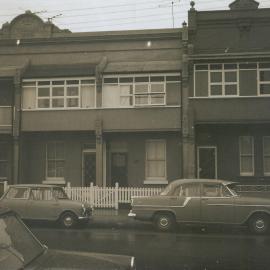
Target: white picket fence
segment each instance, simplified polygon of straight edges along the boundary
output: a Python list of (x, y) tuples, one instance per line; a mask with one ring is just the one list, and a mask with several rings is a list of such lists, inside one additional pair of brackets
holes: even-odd
[(120, 203), (131, 203), (131, 196), (151, 196), (159, 194), (162, 190), (162, 188), (148, 188), (126, 187), (119, 187), (118, 183), (116, 183), (115, 187), (101, 187), (95, 186), (91, 183), (90, 187), (71, 187), (69, 183), (66, 188), (64, 188), (67, 194), (72, 200), (76, 200), (88, 202), (92, 207), (97, 208), (113, 208), (118, 209)]

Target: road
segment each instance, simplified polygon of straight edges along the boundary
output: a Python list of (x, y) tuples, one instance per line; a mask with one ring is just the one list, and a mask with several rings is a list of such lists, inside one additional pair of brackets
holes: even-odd
[(270, 269), (270, 235), (260, 236), (250, 235), (246, 230), (220, 229), (203, 230), (200, 228), (189, 228), (179, 229), (175, 232), (171, 233), (163, 233), (157, 232), (150, 226), (134, 228), (105, 228), (91, 227), (66, 230), (53, 226), (45, 226), (35, 225), (32, 229), (36, 236), (51, 249), (60, 249), (82, 251), (122, 254), (135, 256), (137, 260), (137, 268), (144, 270), (202, 270), (210, 270), (214, 269), (219, 270), (227, 269), (244, 270)]

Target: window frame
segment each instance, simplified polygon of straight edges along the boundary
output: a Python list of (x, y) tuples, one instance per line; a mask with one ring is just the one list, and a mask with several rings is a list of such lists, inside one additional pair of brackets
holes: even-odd
[[(255, 159), (254, 152), (254, 137), (249, 135), (239, 136), (239, 165), (240, 176), (254, 176), (255, 170), (254, 163)], [(246, 137), (250, 137), (252, 140), (252, 153), (250, 154), (241, 154), (241, 138), (245, 138)], [(241, 171), (242, 167), (242, 157), (251, 157), (252, 159), (252, 171), (250, 172), (243, 172)]]
[[(0, 143), (0, 149), (1, 151), (2, 147), (7, 148), (5, 149), (6, 151), (6, 159), (1, 159), (0, 157), (0, 164), (5, 164), (6, 168), (6, 174), (5, 176), (0, 174), (0, 181), (7, 180), (8, 176), (8, 172), (9, 156), (9, 148), (7, 143), (1, 142)], [(1, 165), (0, 168), (2, 168)]]
[(265, 152), (265, 139), (267, 138), (269, 141), (269, 145), (270, 143), (270, 136), (263, 136), (263, 170), (264, 176), (270, 176), (270, 171), (266, 172), (265, 169), (265, 157), (266, 157), (270, 158), (270, 154), (266, 155)]
[[(167, 178), (167, 141), (164, 139), (150, 139), (145, 141), (145, 179), (144, 184), (166, 184), (168, 183)], [(157, 161), (163, 161), (164, 163), (164, 177), (160, 177), (150, 176), (147, 175), (148, 162), (150, 162), (150, 160), (148, 160), (148, 156), (147, 145), (154, 142), (158, 142), (163, 143), (164, 149), (164, 160), (154, 160)]]
[[(96, 109), (96, 98), (97, 96), (96, 81), (95, 77), (60, 77), (58, 78), (47, 78), (27, 79), (23, 79), (22, 84), (22, 92), (24, 88), (24, 83), (33, 83), (33, 85), (25, 85), (25, 88), (35, 88), (35, 108), (27, 109), (29, 108), (23, 108), (23, 100), (21, 105), (22, 110), (63, 110), (86, 109)], [(94, 86), (94, 103), (93, 101), (94, 106), (86, 108), (82, 107), (82, 88), (85, 86)], [(53, 96), (52, 90), (56, 87), (64, 87), (64, 96)], [(52, 101), (57, 99), (64, 99), (64, 107), (52, 107)], [(78, 95), (74, 96), (70, 96), (67, 92), (68, 87), (74, 87), (74, 86), (78, 87)], [(44, 88), (49, 88), (49, 95), (42, 97), (38, 96), (38, 90)], [(73, 106), (71, 107), (67, 106), (68, 99), (74, 98), (78, 99), (78, 106)], [(49, 99), (49, 107), (39, 107), (38, 101), (44, 99)], [(44, 82), (47, 81), (50, 83), (47, 85), (37, 85), (41, 82)], [(78, 84), (68, 84), (68, 81), (78, 81)], [(53, 82), (59, 82), (64, 80), (64, 84), (53, 84)], [(88, 83), (84, 83), (84, 81), (92, 81)]]
[[(167, 102), (167, 84), (176, 82), (181, 83), (181, 73), (150, 73), (145, 74), (128, 74), (106, 75), (103, 76), (102, 85), (102, 89), (104, 89), (104, 85), (113, 85), (118, 86), (120, 94), (120, 85), (132, 85), (132, 94), (124, 95), (125, 97), (129, 96), (132, 100), (132, 105), (122, 106), (119, 99), (119, 106), (104, 106), (104, 102), (105, 98), (104, 95), (104, 91), (102, 91), (102, 108), (134, 108), (147, 107), (168, 106), (166, 100)], [(158, 84), (163, 85), (164, 92), (151, 92), (151, 86)], [(136, 104), (136, 97), (140, 96), (147, 96), (147, 104)], [(144, 85), (147, 84), (147, 90), (143, 93), (136, 93), (135, 88), (136, 90), (136, 85)], [(163, 96), (163, 103), (151, 103), (151, 100), (156, 96)], [(143, 77), (148, 78), (148, 81), (144, 82), (136, 82), (136, 78)], [(120, 78), (132, 78), (132, 82), (120, 82)], [(164, 77), (163, 81), (150, 81), (154, 77)], [(117, 82), (106, 82), (104, 81), (109, 78), (117, 78)], [(167, 80), (167, 78), (172, 76), (179, 77), (179, 80)], [(121, 100), (121, 94), (120, 97)]]
[[(54, 161), (55, 163), (58, 161), (63, 161), (64, 165), (63, 166), (65, 169), (65, 143), (62, 141), (48, 141), (46, 144), (46, 173), (45, 171), (46, 180), (42, 182), (45, 183), (62, 183), (64, 182), (65, 184), (65, 177), (64, 175), (60, 177), (54, 176), (48, 176), (48, 165), (49, 161)], [(48, 159), (48, 148), (49, 144), (54, 144), (54, 151), (56, 148), (56, 144), (60, 144), (60, 142), (63, 146), (63, 159)]]

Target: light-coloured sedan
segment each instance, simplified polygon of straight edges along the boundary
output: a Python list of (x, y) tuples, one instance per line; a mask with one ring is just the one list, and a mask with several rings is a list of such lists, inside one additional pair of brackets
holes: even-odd
[(0, 205), (8, 208), (19, 214), (22, 219), (29, 220), (38, 220), (59, 221), (65, 228), (73, 227), (78, 221), (88, 222), (92, 213), (92, 209), (88, 204), (77, 201), (70, 200), (62, 187), (51, 185), (11, 185), (2, 197), (0, 201)]
[(160, 195), (148, 197), (132, 197), (132, 209), (129, 214), (129, 216), (139, 220), (150, 221), (154, 223), (159, 230), (166, 231), (172, 229), (175, 223), (198, 224), (220, 224), (243, 225), (247, 225), (252, 232), (259, 234), (265, 233), (269, 229), (270, 221), (270, 198), (249, 196), (244, 196), (237, 194), (231, 187), (234, 183), (229, 181), (200, 179), (180, 179), (170, 183)]

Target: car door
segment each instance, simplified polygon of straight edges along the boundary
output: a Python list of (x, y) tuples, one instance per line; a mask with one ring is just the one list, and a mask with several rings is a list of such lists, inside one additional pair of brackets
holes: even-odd
[(200, 183), (188, 183), (180, 185), (176, 191), (177, 195), (176, 199), (177, 203), (177, 207), (175, 208), (176, 216), (177, 221), (180, 222), (195, 223), (200, 222), (201, 215), (200, 212)]
[(53, 197), (51, 188), (42, 188), (38, 187), (40, 188), (32, 188), (30, 194), (28, 209), (28, 217), (29, 219), (46, 220), (54, 220), (58, 218), (57, 213), (58, 213), (57, 209), (59, 208), (59, 202)]
[(227, 187), (220, 183), (203, 183), (202, 188), (201, 207), (202, 223), (226, 223), (230, 224), (234, 223), (234, 198), (227, 188)]

